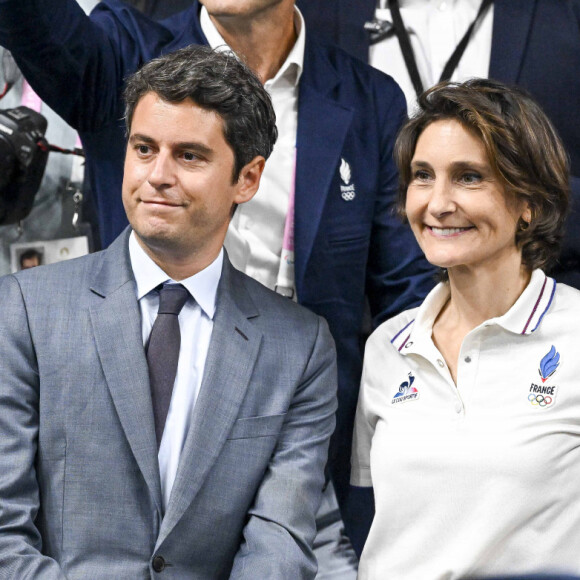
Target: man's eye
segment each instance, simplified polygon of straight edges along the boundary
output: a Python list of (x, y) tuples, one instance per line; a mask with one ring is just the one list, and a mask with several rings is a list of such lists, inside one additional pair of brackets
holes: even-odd
[(183, 159), (186, 161), (195, 161), (198, 157), (194, 153), (190, 152), (184, 152), (183, 155)]
[(142, 155), (147, 155), (150, 151), (150, 150), (149, 146), (145, 145), (138, 145), (137, 148), (136, 147), (138, 153)]

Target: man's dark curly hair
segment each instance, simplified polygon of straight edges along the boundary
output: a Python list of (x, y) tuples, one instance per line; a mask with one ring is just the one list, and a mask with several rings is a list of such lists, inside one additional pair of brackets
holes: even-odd
[(127, 79), (124, 92), (126, 128), (129, 134), (135, 109), (142, 98), (149, 93), (154, 93), (167, 103), (180, 103), (188, 99), (204, 109), (213, 111), (222, 118), (224, 138), (234, 151), (234, 172), (232, 179), (236, 182), (242, 168), (256, 156), (263, 156), (266, 160), (272, 151), (277, 135), (275, 114), (268, 94), (255, 74), (231, 52), (215, 50), (205, 46), (191, 45), (150, 61)]

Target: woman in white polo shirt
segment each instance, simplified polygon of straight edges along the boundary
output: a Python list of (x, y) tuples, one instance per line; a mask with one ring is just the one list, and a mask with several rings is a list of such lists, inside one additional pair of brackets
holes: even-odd
[(419, 101), (419, 110), (400, 133), (395, 151), (401, 178), (399, 205), (428, 260), (441, 268), (442, 281), (417, 309), (407, 311), (379, 326), (367, 343), (353, 450), (352, 485), (374, 487), (376, 515), (360, 561), (360, 580), (481, 578), (497, 575), (580, 574), (580, 292), (552, 280), (543, 273), (556, 259), (568, 205), (568, 160), (562, 145), (542, 110), (524, 94), (493, 81), (474, 79), (462, 84), (443, 83), (426, 92)]

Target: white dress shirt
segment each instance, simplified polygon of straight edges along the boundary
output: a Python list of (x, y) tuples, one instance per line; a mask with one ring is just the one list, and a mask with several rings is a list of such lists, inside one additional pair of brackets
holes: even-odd
[(455, 385), (446, 363), (432, 340), (433, 324), (449, 297), (449, 284), (439, 284), (417, 309), (409, 310), (379, 326), (366, 344), (364, 369), (355, 425), (351, 481), (354, 485), (373, 486), (376, 512), (360, 563), (359, 580), (483, 578), (512, 575), (525, 578), (534, 573), (580, 575), (580, 390), (578, 386), (580, 337), (577, 326), (580, 315), (580, 292), (546, 277), (542, 271), (536, 269), (526, 289), (506, 314), (484, 322), (466, 335), (461, 345)]
[[(437, 83), (447, 62), (476, 16), (482, 0), (400, 0), (400, 10), (402, 19), (409, 34), (419, 73), (425, 90)], [(450, 80), (461, 82), (473, 77), (488, 78), (492, 39), (493, 3), (474, 30), (466, 49)], [(370, 64), (392, 76), (401, 87), (406, 98), (410, 115), (416, 104), (416, 95), (396, 35), (393, 34), (386, 39), (370, 47), (369, 54)], [(375, 15), (377, 19), (392, 23), (392, 19), (387, 0), (382, 0), (381, 8), (377, 9)]]
[[(231, 223), (224, 243), (233, 266), (272, 289), (277, 285), (294, 287), (294, 270), (281, 269), (282, 246), (290, 193), (294, 186), (294, 172), (298, 111), (299, 80), (303, 70), (305, 39), (305, 27), (301, 13), (295, 9), (295, 26), (298, 37), (286, 60), (274, 78), (266, 81), (265, 88), (270, 95), (276, 116), (278, 139), (266, 164), (258, 191), (252, 200), (238, 206)], [(202, 7), (200, 15), (201, 27), (211, 47), (227, 46), (208, 15), (206, 8)]]
[[(164, 509), (167, 508), (172, 488), (178, 468), (181, 452), (188, 432), (193, 411), (200, 389), (207, 354), (213, 328), (213, 319), (215, 311), (217, 287), (221, 276), (223, 257), (223, 249), (214, 262), (197, 274), (178, 283), (186, 287), (193, 299), (188, 299), (179, 316), (181, 339), (178, 367), (168, 414), (158, 455)], [(131, 233), (129, 244), (130, 259), (136, 282), (137, 296), (141, 312), (141, 317), (143, 344), (146, 345), (159, 308), (159, 295), (155, 288), (168, 281), (173, 282), (164, 271), (152, 261), (136, 240), (135, 234)]]

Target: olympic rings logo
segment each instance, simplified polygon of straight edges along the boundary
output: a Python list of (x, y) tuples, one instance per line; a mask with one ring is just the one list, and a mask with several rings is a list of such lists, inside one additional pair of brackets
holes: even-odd
[(551, 396), (546, 396), (539, 394), (536, 395), (532, 393), (533, 394), (529, 394), (528, 399), (532, 405), (537, 406), (543, 407), (548, 406), (552, 403), (553, 399)]

